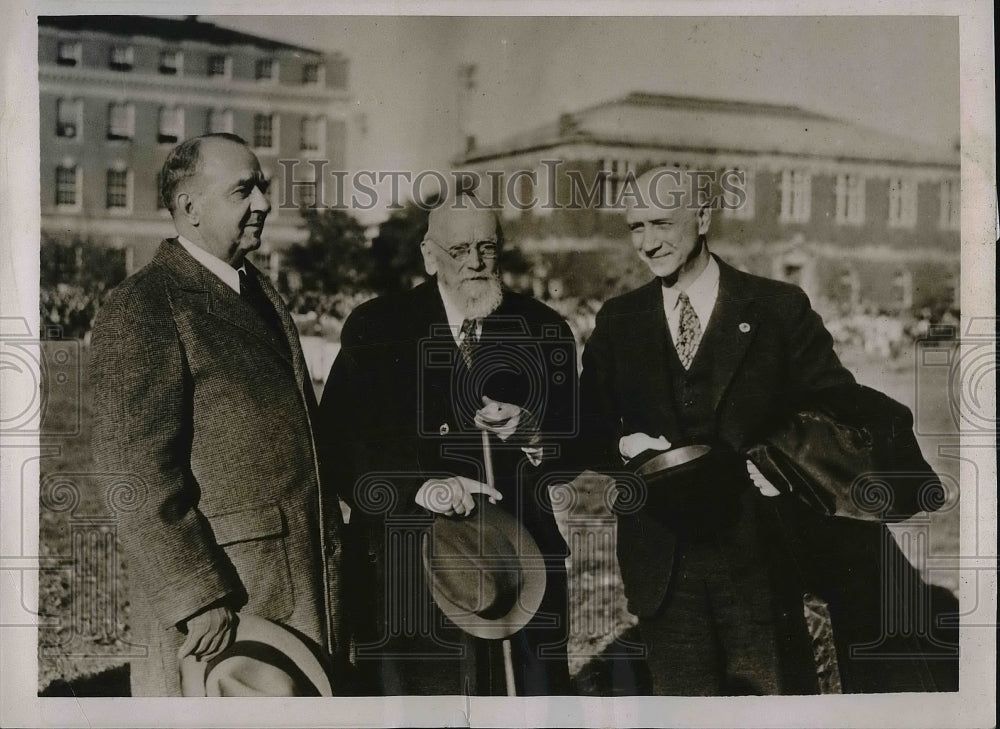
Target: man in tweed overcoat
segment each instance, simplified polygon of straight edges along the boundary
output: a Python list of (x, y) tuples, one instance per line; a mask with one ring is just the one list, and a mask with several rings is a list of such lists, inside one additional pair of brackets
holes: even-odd
[(184, 142), (169, 154), (161, 174), (161, 195), (172, 215), (180, 237), (163, 241), (153, 261), (113, 291), (95, 323), (91, 363), (94, 393), (94, 451), (97, 468), (110, 479), (129, 478), (141, 487), (134, 508), (117, 514), (132, 596), (132, 624), (136, 642), (148, 646), (148, 657), (132, 661), (132, 689), (139, 696), (179, 695), (178, 659), (191, 653), (206, 661), (229, 643), (240, 612), (272, 619), (300, 632), (331, 654), (338, 666), (343, 642), (339, 634), (338, 573), (341, 522), (335, 494), (321, 492), (312, 424), (315, 400), (295, 327), (275, 288), (243, 257), (258, 247), (269, 204), (259, 162), (241, 139), (232, 135), (209, 135)]

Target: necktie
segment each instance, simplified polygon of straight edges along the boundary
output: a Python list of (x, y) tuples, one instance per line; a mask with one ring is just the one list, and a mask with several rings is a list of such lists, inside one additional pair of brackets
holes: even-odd
[(467, 367), (471, 369), (472, 363), (473, 352), (478, 341), (477, 332), (477, 328), (478, 320), (472, 319), (464, 319), (460, 332), (459, 351)]
[(283, 344), (287, 345), (287, 339), (279, 316), (274, 306), (267, 297), (255, 275), (251, 274), (244, 265), (238, 271), (240, 280), (241, 296), (256, 312)]
[(689, 369), (697, 350), (701, 334), (701, 328), (699, 319), (686, 293), (682, 291), (678, 297), (677, 304), (680, 310), (676, 348), (680, 361), (685, 369)]

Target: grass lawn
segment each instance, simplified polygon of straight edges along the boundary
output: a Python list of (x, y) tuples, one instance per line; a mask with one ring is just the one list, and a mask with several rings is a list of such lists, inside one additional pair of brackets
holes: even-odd
[[(128, 565), (114, 548), (114, 511), (89, 475), (94, 470), (89, 445), (90, 396), (87, 387), (51, 387), (43, 421), (40, 504), (40, 545), (43, 567), (39, 577), (40, 613), (51, 626), (40, 629), (39, 690), (61, 681), (73, 681), (121, 666), (137, 648), (129, 644)], [(562, 525), (574, 551), (570, 570), (571, 670), (575, 671), (635, 621), (626, 611), (614, 555), (613, 524), (606, 502), (606, 479), (592, 477), (579, 479), (565, 496), (573, 505), (563, 511)], [(937, 470), (957, 483), (959, 461), (939, 452), (939, 446), (957, 442), (947, 400), (948, 369), (936, 368), (921, 373), (919, 392), (915, 386), (914, 368), (910, 365), (885, 366), (869, 360), (845, 357), (845, 361), (862, 381), (919, 410), (922, 429), (939, 434), (920, 437), (923, 452)], [(931, 555), (950, 556), (958, 554), (958, 507), (953, 499), (942, 511), (900, 526), (894, 531), (927, 534)], [(929, 573), (930, 580), (957, 592), (958, 574), (954, 570)], [(86, 348), (79, 349), (81, 380), (86, 384)], [(120, 683), (123, 674), (120, 670), (111, 672)]]

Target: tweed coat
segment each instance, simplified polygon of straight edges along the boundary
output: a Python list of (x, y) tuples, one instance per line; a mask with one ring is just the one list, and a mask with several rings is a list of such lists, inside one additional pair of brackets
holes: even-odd
[[(342, 330), (342, 348), (327, 380), (320, 408), (332, 443), (322, 453), (352, 511), (350, 529), (358, 538), (350, 591), (356, 617), (358, 666), (373, 684), (369, 690), (390, 694), (496, 693), (498, 669), (492, 659), (475, 666), (464, 634), (448, 626), (429, 598), (420, 565), (420, 534), (433, 517), (414, 502), (414, 495), (428, 477), (462, 475), (485, 482), (481, 434), (470, 422), (482, 395), (528, 407), (538, 418), (546, 454), (541, 466), (532, 466), (519, 445), (504, 444), (494, 435), (490, 436), (496, 487), (505, 496), (499, 505), (516, 516), (535, 539), (548, 564), (549, 584), (540, 612), (553, 628), (531, 624), (514, 638), (518, 693), (567, 693), (565, 563), (567, 548), (557, 528), (547, 487), (548, 477), (558, 473), (575, 425), (576, 364), (575, 343), (564, 319), (534, 299), (505, 290), (501, 307), (483, 320), (481, 337), (467, 381), (435, 279), (402, 294), (384, 296), (356, 307)], [(527, 650), (550, 641), (552, 660), (517, 662), (518, 637)], [(421, 642), (419, 626), (433, 624), (433, 634)]]
[(341, 521), (335, 493), (322, 493), (312, 427), (316, 403), (293, 321), (270, 281), (247, 262), (248, 273), (256, 275), (282, 320), (287, 346), (238, 294), (200, 264), (174, 238), (163, 242), (151, 263), (116, 288), (100, 311), (93, 331), (91, 361), (94, 410), (93, 450), (98, 469), (113, 481), (119, 473), (140, 486), (133, 507), (118, 512), (118, 532), (127, 562), (135, 639), (148, 647), (148, 658), (132, 661), (134, 695), (180, 695), (176, 651), (184, 639), (177, 624), (220, 599), (235, 609), (276, 620), (306, 635), (337, 658), (342, 653), (338, 606)]

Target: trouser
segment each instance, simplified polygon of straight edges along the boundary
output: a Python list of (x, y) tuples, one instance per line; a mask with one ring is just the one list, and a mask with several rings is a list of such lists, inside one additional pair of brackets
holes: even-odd
[(781, 692), (775, 625), (771, 611), (749, 604), (745, 596), (752, 590), (769, 591), (769, 580), (764, 566), (753, 561), (734, 567), (717, 541), (705, 540), (678, 543), (672, 577), (663, 606), (656, 615), (639, 620), (640, 633), (645, 644), (654, 693), (660, 695), (704, 696), (721, 695), (775, 695)]

